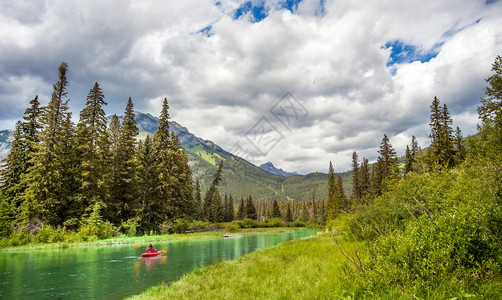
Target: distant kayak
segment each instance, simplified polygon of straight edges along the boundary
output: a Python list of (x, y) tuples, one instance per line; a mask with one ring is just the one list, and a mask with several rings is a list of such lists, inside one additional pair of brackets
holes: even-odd
[(157, 251), (155, 252), (147, 252), (142, 254), (141, 256), (144, 257), (151, 257), (156, 256), (162, 253), (161, 251)]

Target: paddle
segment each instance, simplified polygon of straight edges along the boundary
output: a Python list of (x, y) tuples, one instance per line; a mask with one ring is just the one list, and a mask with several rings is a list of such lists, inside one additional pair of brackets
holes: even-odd
[[(140, 248), (143, 247), (137, 244), (135, 244), (135, 248), (136, 247)], [(163, 253), (167, 253), (167, 251), (165, 250), (159, 250)]]

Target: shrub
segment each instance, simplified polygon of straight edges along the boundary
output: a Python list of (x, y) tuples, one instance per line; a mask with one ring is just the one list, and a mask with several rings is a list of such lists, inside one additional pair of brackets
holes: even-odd
[(189, 228), (189, 221), (188, 221), (184, 219), (177, 219), (172, 227), (172, 231), (175, 233), (182, 233), (186, 232)]

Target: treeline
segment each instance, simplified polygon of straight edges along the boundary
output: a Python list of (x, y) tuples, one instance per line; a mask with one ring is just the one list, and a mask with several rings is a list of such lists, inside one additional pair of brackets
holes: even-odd
[(459, 129), (453, 130), (448, 108), (435, 97), (430, 108), (430, 145), (424, 149), (420, 149), (413, 138), (411, 145), (407, 147), (404, 161), (399, 165), (384, 135), (378, 161), (371, 168), (368, 185), (365, 159), (359, 167), (356, 154), (353, 158), (353, 190), (348, 202), (340, 202), (334, 191), (330, 219), (331, 225), (342, 222), (345, 236), (352, 240), (364, 241), (368, 248), (367, 255), (360, 255), (356, 250), (349, 251), (339, 246), (340, 251), (348, 258), (345, 270), (344, 285), (350, 295), (356, 298), (405, 298), (444, 299), (473, 297), (485, 299), (501, 298), (502, 276), (502, 154), (502, 57), (498, 56), (492, 67), (494, 74), (487, 79), (486, 96), (477, 108), (481, 122), (477, 134), (463, 139)]
[(90, 235), (109, 236), (118, 232), (133, 234), (159, 232), (166, 223), (177, 218), (195, 218), (197, 211), (192, 192), (192, 177), (187, 157), (175, 133), (169, 130), (169, 106), (165, 98), (160, 114), (158, 128), (152, 139), (148, 136), (143, 140), (138, 139), (138, 130), (131, 98), (128, 99), (122, 122), (115, 114), (109, 123), (103, 109), (106, 104), (104, 95), (98, 83), (91, 88), (77, 124), (73, 124), (67, 96), (68, 66), (64, 61), (58, 68), (58, 80), (53, 86), (52, 96), (47, 106), (41, 106), (37, 96), (32, 100), (21, 121), (17, 122), (13, 135), (11, 152), (4, 162), (1, 170), (0, 235), (6, 237), (14, 231), (37, 232), (42, 225), (73, 231), (80, 231)]
[(404, 159), (404, 163), (399, 164), (397, 155), (386, 133), (382, 139), (377, 160), (374, 164), (370, 165), (367, 159), (363, 158), (360, 164), (357, 154), (354, 150), (352, 157), (352, 190), (349, 198), (345, 194), (340, 174), (336, 179), (331, 161), (329, 165), (328, 196), (326, 215), (326, 219), (331, 220), (336, 218), (338, 214), (356, 211), (359, 207), (369, 205), (374, 199), (395, 186), (400, 180), (413, 172), (431, 172), (445, 168), (452, 168), (462, 163), (467, 155), (463, 137), (459, 127), (454, 131), (452, 127), (453, 122), (446, 104), (441, 106), (439, 99), (435, 97), (430, 107), (431, 112), (429, 125), (431, 129), (429, 136), (431, 143), (426, 149), (421, 149), (416, 140), (415, 136), (412, 136), (411, 145), (407, 145)]

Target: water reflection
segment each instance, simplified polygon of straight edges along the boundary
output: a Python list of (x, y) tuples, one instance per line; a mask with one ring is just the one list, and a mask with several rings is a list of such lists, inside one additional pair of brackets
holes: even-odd
[(142, 250), (130, 245), (119, 245), (115, 246), (62, 249), (46, 251), (32, 251), (5, 253), (0, 253), (0, 298), (21, 299), (51, 299), (64, 297), (74, 299), (121, 299), (130, 295), (137, 294), (151, 286), (164, 282), (170, 282), (179, 279), (186, 273), (196, 268), (222, 260), (233, 259), (260, 248), (272, 246), (284, 241), (313, 235), (316, 230), (301, 230), (290, 233), (245, 236), (242, 238), (180, 241), (172, 242), (156, 243), (155, 248), (164, 249), (169, 252), (156, 257), (141, 258)]

